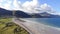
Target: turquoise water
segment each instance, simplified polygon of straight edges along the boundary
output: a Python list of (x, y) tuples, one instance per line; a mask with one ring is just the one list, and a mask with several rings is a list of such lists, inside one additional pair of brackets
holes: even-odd
[(34, 21), (40, 23), (42, 23), (50, 26), (59, 27), (60, 29), (60, 18), (24, 18), (32, 21)]

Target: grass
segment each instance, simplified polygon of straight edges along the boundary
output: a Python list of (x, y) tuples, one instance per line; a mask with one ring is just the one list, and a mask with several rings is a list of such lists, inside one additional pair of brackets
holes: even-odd
[(29, 34), (29, 32), (28, 32), (23, 28), (16, 24), (11, 21), (12, 18), (0, 18), (0, 34)]

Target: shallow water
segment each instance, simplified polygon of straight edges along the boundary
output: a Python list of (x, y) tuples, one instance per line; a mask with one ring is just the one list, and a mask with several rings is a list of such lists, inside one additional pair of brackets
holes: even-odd
[(50, 26), (59, 27), (60, 29), (60, 18), (23, 18), (26, 19), (33, 21), (40, 23), (42, 23)]

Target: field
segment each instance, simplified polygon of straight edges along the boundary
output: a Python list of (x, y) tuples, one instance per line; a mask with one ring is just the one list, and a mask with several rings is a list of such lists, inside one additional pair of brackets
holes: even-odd
[(29, 32), (28, 32), (23, 28), (11, 21), (13, 19), (11, 18), (0, 18), (0, 34), (29, 34)]

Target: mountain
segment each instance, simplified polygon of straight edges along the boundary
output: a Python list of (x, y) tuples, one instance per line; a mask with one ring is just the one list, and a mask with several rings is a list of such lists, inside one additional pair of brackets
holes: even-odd
[(47, 12), (44, 12), (39, 14), (45, 17), (54, 18), (60, 18), (60, 15), (57, 15), (51, 14)]
[[(19, 10), (14, 10), (14, 11), (13, 10), (6, 10), (6, 9), (0, 8), (0, 17), (13, 17), (14, 16), (19, 18), (60, 18), (60, 16), (59, 15), (54, 15), (47, 12), (43, 12), (43, 13), (33, 13), (33, 14), (30, 14)], [(14, 15), (13, 15), (14, 12)], [(15, 11), (15, 12), (14, 11)]]
[(41, 13), (36, 13), (32, 14), (31, 13), (32, 17), (37, 18), (60, 18), (60, 16), (59, 15), (55, 15), (45, 12)]
[(15, 16), (17, 17), (24, 18), (31, 18), (31, 15), (28, 14), (22, 11), (18, 10), (15, 12)]
[(2, 8), (0, 8), (0, 17), (7, 17), (5, 16), (9, 17), (12, 16), (12, 11), (7, 10)]
[(16, 16), (14, 17), (25, 18), (30, 18), (31, 16), (24, 12), (19, 10), (14, 10), (15, 11), (14, 16), (13, 14), (13, 10), (7, 10), (2, 8), (0, 8), (0, 17), (11, 17)]

